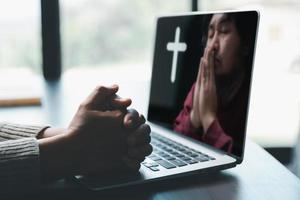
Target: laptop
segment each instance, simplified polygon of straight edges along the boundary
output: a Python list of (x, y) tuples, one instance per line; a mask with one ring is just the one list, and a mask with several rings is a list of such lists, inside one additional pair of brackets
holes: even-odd
[(250, 96), (251, 80), (259, 16), (258, 11), (246, 11), (197, 12), (171, 16), (161, 16), (157, 20), (152, 76), (147, 120), (151, 127), (151, 143), (153, 147), (153, 153), (146, 158), (137, 174), (118, 174), (100, 178), (92, 177), (76, 176), (77, 180), (91, 190), (100, 190), (144, 183), (183, 176), (231, 168), (242, 162), (244, 151), (246, 132), (247, 116)]

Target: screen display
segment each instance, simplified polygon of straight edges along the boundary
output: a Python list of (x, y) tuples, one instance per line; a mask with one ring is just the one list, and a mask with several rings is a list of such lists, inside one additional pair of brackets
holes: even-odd
[(231, 12), (160, 17), (157, 21), (156, 35), (149, 107), (148, 112), (148, 120), (166, 127), (172, 130), (225, 151), (238, 157), (242, 156), (245, 137), (246, 127), (253, 59), (257, 29), (258, 15), (257, 11), (244, 11), (242, 12)]

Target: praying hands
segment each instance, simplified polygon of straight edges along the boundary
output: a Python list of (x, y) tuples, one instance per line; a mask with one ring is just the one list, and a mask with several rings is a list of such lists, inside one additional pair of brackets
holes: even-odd
[(204, 54), (200, 62), (199, 69), (195, 86), (195, 92), (193, 98), (193, 105), (192, 110), (190, 115), (193, 126), (197, 128), (202, 127), (205, 133), (206, 132), (211, 123), (216, 119), (218, 103), (217, 105), (217, 98), (215, 78), (214, 65), (214, 50), (210, 47), (206, 47)]
[(150, 144), (150, 127), (146, 124), (143, 116), (133, 109), (126, 109), (131, 103), (131, 99), (116, 98), (116, 94), (118, 90), (118, 86), (107, 87), (99, 86), (92, 93), (80, 106), (72, 121), (67, 129), (60, 129), (48, 128), (41, 133), (38, 140), (40, 148), (41, 168), (43, 180), (47, 180), (72, 175), (82, 175), (112, 173), (116, 171), (138, 171), (141, 162), (152, 152), (152, 148)]

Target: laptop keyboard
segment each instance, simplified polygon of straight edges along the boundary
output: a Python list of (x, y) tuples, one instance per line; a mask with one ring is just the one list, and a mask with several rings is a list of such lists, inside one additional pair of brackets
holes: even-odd
[(201, 162), (205, 162), (211, 160), (215, 160), (215, 158), (204, 153), (193, 149), (171, 140), (159, 135), (152, 132), (151, 135), (151, 145), (153, 146), (153, 150), (152, 154), (148, 157), (152, 162), (143, 162), (142, 164), (146, 167), (153, 171), (159, 171), (159, 165), (167, 169), (172, 169), (177, 167), (181, 167)]

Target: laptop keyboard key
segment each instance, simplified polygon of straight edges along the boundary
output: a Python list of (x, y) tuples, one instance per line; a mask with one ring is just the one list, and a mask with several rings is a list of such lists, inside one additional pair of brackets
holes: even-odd
[(192, 153), (187, 155), (189, 155), (189, 156), (194, 158), (199, 156), (197, 155), (199, 154)]
[(157, 153), (159, 156), (163, 157), (167, 155), (169, 155), (161, 151)]
[(185, 161), (189, 164), (194, 164), (199, 162), (196, 160), (187, 160), (189, 161)]
[(180, 155), (178, 152), (174, 151), (171, 153), (169, 154), (173, 154), (171, 155), (176, 156)]
[(190, 150), (187, 154), (188, 156), (193, 157), (197, 157), (199, 155), (192, 152)]
[(202, 162), (209, 161), (209, 159), (205, 156), (200, 156), (193, 158), (196, 159), (198, 161)]
[(213, 157), (209, 157), (210, 160), (217, 160)]
[(154, 146), (153, 153), (159, 153), (160, 151), (155, 147)]
[(187, 164), (182, 161), (178, 159), (174, 160), (169, 161), (179, 167), (186, 166)]
[(151, 163), (145, 162), (141, 164), (145, 165), (144, 166), (149, 168), (152, 167), (156, 167), (160, 166), (156, 163)]
[(155, 172), (160, 170), (156, 167), (149, 167), (150, 171), (151, 170)]
[(177, 157), (179, 158), (181, 158), (186, 157), (182, 154), (178, 154)]
[(177, 158), (170, 156), (167, 156), (169, 157), (165, 159), (169, 160), (175, 160)]
[(189, 155), (187, 154), (190, 152), (185, 149), (181, 151), (183, 153)]
[(177, 152), (176, 152), (171, 155), (178, 157), (180, 158), (185, 156), (184, 155)]
[(163, 157), (164, 159), (168, 160), (174, 157), (171, 157), (173, 156), (167, 155)]
[(176, 166), (164, 160), (155, 161), (158, 163), (158, 164), (166, 168), (167, 169), (175, 168)]
[(193, 160), (190, 158), (185, 156), (185, 157), (180, 158), (181, 160), (186, 161)]
[(171, 149), (170, 151), (166, 151), (170, 154), (176, 153), (175, 152), (175, 151)]
[(162, 160), (163, 159), (155, 155), (151, 155), (147, 158), (149, 158), (154, 161)]
[(171, 148), (168, 148), (164, 150), (169, 153), (173, 153), (174, 152)]

